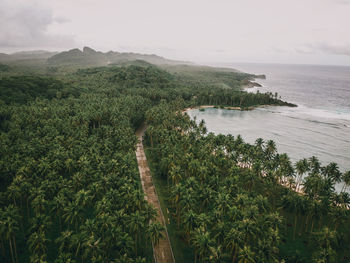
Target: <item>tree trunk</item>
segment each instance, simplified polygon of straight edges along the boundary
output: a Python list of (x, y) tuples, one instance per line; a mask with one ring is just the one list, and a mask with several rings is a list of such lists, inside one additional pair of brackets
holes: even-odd
[(180, 225), (180, 212), (177, 212), (177, 226), (179, 229)]
[(30, 215), (29, 214), (30, 210), (29, 212), (29, 199), (27, 196), (26, 201), (27, 213), (27, 217), (28, 219)]
[(314, 219), (312, 219), (311, 229), (310, 232), (314, 231), (313, 230), (314, 224)]
[(295, 241), (295, 237), (297, 226), (297, 213), (295, 216), (294, 227), (293, 234), (293, 238)]
[(12, 262), (15, 263), (15, 261), (13, 251), (11, 238), (10, 237), (9, 241), (11, 256)]
[(16, 242), (15, 237), (13, 237), (14, 249), (15, 254), (16, 262), (18, 262), (18, 257), (17, 253)]
[(307, 230), (309, 222), (310, 216), (309, 218), (310, 214), (308, 214), (305, 221), (305, 225), (304, 232), (307, 232)]
[(5, 252), (4, 246), (4, 242), (1, 238), (1, 248), (3, 256), (4, 257), (6, 257)]
[(334, 229), (334, 231), (338, 231), (337, 230), (339, 223), (336, 223)]
[(75, 255), (77, 258), (80, 248), (80, 242), (79, 242)]
[(238, 250), (237, 246), (235, 246), (234, 251), (233, 261), (232, 262), (234, 263), (236, 261)]

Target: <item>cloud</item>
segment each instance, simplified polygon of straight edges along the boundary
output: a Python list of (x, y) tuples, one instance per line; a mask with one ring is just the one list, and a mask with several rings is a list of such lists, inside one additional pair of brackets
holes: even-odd
[(349, 5), (350, 4), (350, 0), (336, 0), (337, 3), (342, 4)]
[(315, 52), (315, 48), (311, 47), (313, 46), (307, 45), (302, 47), (296, 48), (295, 47), (295, 52), (299, 54), (314, 54)]
[(290, 51), (286, 50), (286, 49), (273, 46), (269, 48), (271, 49), (271, 50), (276, 53), (285, 54), (290, 53)]
[(350, 43), (348, 44), (337, 44), (326, 42), (319, 42), (317, 43), (311, 43), (305, 44), (294, 49), (294, 51), (298, 54), (312, 54), (323, 53), (331, 55), (341, 55), (350, 56)]
[(27, 2), (23, 2), (19, 0), (0, 0), (0, 47), (11, 48), (15, 47), (28, 48), (50, 47), (57, 48), (63, 48), (73, 46), (75, 43), (73, 36), (61, 35), (53, 35), (48, 33), (48, 27), (56, 23), (61, 24), (69, 21), (63, 17), (54, 17), (51, 9), (43, 7), (38, 4), (34, 5)]
[(314, 48), (325, 53), (336, 55), (343, 55), (350, 56), (350, 44), (344, 44), (340, 45), (338, 44), (320, 43), (321, 44), (314, 45)]
[(71, 20), (67, 18), (63, 17), (56, 17), (55, 16), (54, 21), (59, 24), (64, 24), (70, 22)]

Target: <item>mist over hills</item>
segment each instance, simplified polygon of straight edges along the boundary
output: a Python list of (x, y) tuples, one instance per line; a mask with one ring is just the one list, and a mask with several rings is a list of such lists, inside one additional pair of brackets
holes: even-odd
[[(80, 69), (95, 67), (127, 67), (131, 65), (141, 67), (150, 67), (155, 66), (172, 74), (178, 78), (184, 80), (193, 85), (203, 82), (223, 88), (231, 88), (238, 85), (236, 79), (237, 74), (243, 73), (231, 68), (220, 68), (201, 65), (189, 62), (172, 60), (154, 54), (124, 53), (113, 51), (105, 52), (97, 51), (89, 47), (84, 47), (83, 50), (77, 48), (62, 52), (32, 51), (19, 52), (12, 54), (8, 54), (0, 53), (0, 75), (19, 74), (24, 74), (28, 75), (37, 74), (50, 75), (70, 72), (74, 72)], [(246, 79), (247, 83), (240, 83), (245, 85), (250, 83)]]
[(131, 61), (141, 60), (156, 65), (165, 65), (192, 64), (188, 62), (171, 60), (152, 54), (126, 53), (111, 51), (104, 53), (93, 49), (89, 47), (84, 47), (83, 50), (77, 49), (77, 48), (62, 52), (36, 51), (30, 51), (18, 52), (11, 54), (0, 53), (0, 63), (5, 64), (27, 64), (31, 61), (49, 66), (103, 66), (117, 64), (124, 64)]
[(24, 51), (18, 52), (11, 54), (0, 53), (0, 62), (12, 62), (25, 60), (36, 59), (43, 59), (45, 60), (59, 53), (57, 52), (53, 52), (42, 50), (37, 50), (33, 51)]

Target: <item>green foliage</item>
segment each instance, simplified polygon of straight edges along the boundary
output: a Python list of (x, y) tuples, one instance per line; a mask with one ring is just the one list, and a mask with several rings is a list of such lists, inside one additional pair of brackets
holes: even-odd
[(160, 57), (156, 55), (151, 55), (132, 53), (123, 53), (115, 52), (111, 51), (106, 53), (96, 51), (88, 47), (84, 47), (83, 51), (78, 49), (74, 49), (60, 53), (48, 58), (47, 63), (51, 66), (70, 66), (89, 67), (96, 66), (117, 65), (126, 66), (133, 61), (137, 61), (136, 64), (140, 65), (144, 65), (145, 63), (139, 61), (145, 61), (146, 63), (159, 64), (173, 64), (178, 62), (170, 60)]
[(6, 72), (10, 70), (10, 67), (8, 65), (2, 64), (0, 62), (0, 72)]
[[(278, 250), (284, 220), (274, 211), (285, 203), (279, 202), (287, 192), (279, 183), (294, 179), (293, 169), (287, 156), (277, 154), (274, 143), (261, 142), (254, 146), (246, 144), (238, 137), (206, 135), (204, 123), (197, 125), (181, 112), (182, 108), (204, 104), (247, 108), (260, 104), (289, 105), (270, 94), (247, 94), (239, 87), (253, 76), (222, 69), (199, 68), (190, 66), (173, 68), (167, 66), (162, 69), (142, 61), (124, 62), (115, 66), (79, 69), (75, 66), (63, 67), (55, 65), (40, 70), (20, 68), (13, 67), (0, 78), (0, 232), (1, 241), (0, 262), (152, 262), (151, 240), (155, 245), (162, 236), (163, 227), (154, 222), (155, 210), (144, 200), (135, 155), (137, 139), (133, 132), (144, 122), (148, 123), (147, 138), (159, 176), (167, 183), (172, 224), (181, 228), (180, 234), (189, 251), (192, 247), (195, 260), (218, 262), (231, 261), (250, 262), (257, 259), (272, 260), (281, 258)], [(314, 159), (306, 162), (310, 169), (299, 169), (299, 173), (312, 172), (311, 180), (299, 181), (307, 190), (300, 202), (312, 208), (312, 214), (305, 214), (304, 208), (297, 208), (297, 221), (308, 220), (308, 227), (303, 231), (298, 228), (296, 232), (311, 231), (313, 222), (318, 231), (323, 223), (316, 220), (326, 214), (337, 228), (347, 234), (346, 216), (340, 208), (347, 207), (347, 194), (335, 195), (332, 191), (335, 182), (341, 180), (335, 164), (321, 168)], [(237, 163), (248, 163), (252, 169), (241, 168)], [(87, 49), (83, 52), (95, 56), (95, 51)], [(334, 203), (340, 204), (338, 210), (331, 208)]]
[[(336, 193), (333, 186), (343, 177), (345, 182), (349, 173), (341, 174), (334, 163), (322, 167), (316, 157), (299, 161), (296, 166), (297, 174), (287, 155), (277, 153), (274, 141), (265, 142), (261, 139), (257, 139), (254, 145), (247, 144), (239, 137), (208, 134), (203, 122), (197, 124), (186, 115), (174, 110), (172, 105), (163, 103), (151, 109), (145, 114), (148, 125), (146, 140), (153, 170), (164, 183), (166, 190), (162, 192), (167, 200), (172, 222), (177, 226), (177, 235), (194, 250), (194, 261), (205, 262), (274, 262), (283, 260), (290, 262), (345, 262), (348, 256), (350, 224), (350, 198), (346, 192)], [(302, 190), (303, 194), (296, 193)]]
[(45, 99), (60, 98), (65, 98), (71, 95), (76, 96), (79, 94), (78, 90), (73, 88), (66, 85), (60, 81), (52, 78), (35, 76), (13, 76), (0, 79), (0, 100), (1, 100), (8, 104), (13, 103), (18, 103), (22, 104), (37, 98)]

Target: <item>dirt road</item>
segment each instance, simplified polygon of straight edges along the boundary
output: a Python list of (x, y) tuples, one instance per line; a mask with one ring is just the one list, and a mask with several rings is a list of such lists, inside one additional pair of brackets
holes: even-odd
[[(155, 187), (153, 183), (152, 178), (144, 150), (142, 140), (143, 142), (143, 135), (146, 129), (146, 126), (142, 126), (137, 130), (136, 134), (139, 140), (137, 145), (136, 156), (141, 179), (142, 187), (145, 194), (145, 199), (155, 207), (157, 211), (157, 215), (156, 220), (162, 224), (166, 228), (165, 220), (162, 212)], [(156, 263), (175, 263), (175, 261), (172, 250), (169, 238), (167, 231), (165, 231), (165, 238), (160, 240), (157, 245), (153, 246), (154, 256)]]

